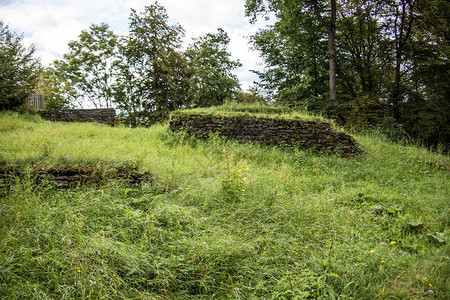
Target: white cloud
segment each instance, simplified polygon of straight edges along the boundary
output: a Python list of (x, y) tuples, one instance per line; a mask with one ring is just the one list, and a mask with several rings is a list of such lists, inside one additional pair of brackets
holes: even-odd
[[(48, 65), (55, 59), (59, 59), (68, 51), (67, 44), (70, 40), (76, 39), (82, 30), (87, 29), (89, 25), (104, 22), (110, 25), (117, 34), (126, 34), (128, 25), (128, 18), (131, 8), (141, 11), (144, 7), (152, 2), (147, 0), (33, 0), (11, 1), (0, 0), (0, 18), (19, 34), (24, 32), (24, 42), (29, 45), (34, 44), (43, 64)], [(239, 59), (244, 66), (236, 72), (245, 90), (257, 77), (248, 70), (261, 68), (258, 64), (259, 59), (257, 53), (249, 50), (249, 45), (246, 37), (257, 30), (256, 26), (250, 24), (244, 16), (244, 0), (215, 1), (211, 0), (159, 0), (160, 4), (166, 8), (171, 21), (182, 25), (186, 32), (185, 42), (190, 43), (193, 37), (198, 37), (208, 32), (215, 32), (217, 28), (222, 27), (229, 35), (231, 40), (230, 50), (234, 59)]]

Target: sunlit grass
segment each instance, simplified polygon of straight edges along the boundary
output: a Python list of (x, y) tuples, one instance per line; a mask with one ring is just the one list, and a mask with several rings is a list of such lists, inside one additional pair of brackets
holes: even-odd
[(54, 123), (31, 116), (24, 117), (9, 113), (0, 115), (0, 161), (2, 166), (29, 166), (36, 162), (57, 167), (62, 165), (131, 167), (154, 174), (154, 180), (139, 187), (128, 186), (119, 180), (110, 179), (100, 186), (88, 185), (63, 191), (51, 184), (35, 183), (32, 173), (0, 185), (0, 294), (2, 298), (62, 298), (185, 299), (216, 298), (269, 299), (317, 298), (365, 299), (418, 298), (433, 297), (445, 300), (449, 294), (448, 268), (449, 264), (449, 158), (417, 147), (393, 144), (379, 136), (355, 135), (365, 154), (359, 158), (346, 159), (335, 156), (322, 156), (289, 148), (275, 148), (224, 141), (216, 137), (206, 140), (197, 140), (184, 135), (168, 133), (166, 125), (135, 129), (84, 123)]
[(274, 106), (259, 104), (240, 104), (238, 103), (234, 104), (233, 103), (220, 106), (178, 110), (171, 113), (173, 116), (180, 115), (190, 114), (213, 115), (232, 116), (230, 117), (239, 116), (253, 116), (269, 118), (284, 119), (298, 119), (319, 121), (328, 123), (335, 126), (334, 121), (318, 115), (314, 115), (306, 111), (297, 111), (281, 106)]

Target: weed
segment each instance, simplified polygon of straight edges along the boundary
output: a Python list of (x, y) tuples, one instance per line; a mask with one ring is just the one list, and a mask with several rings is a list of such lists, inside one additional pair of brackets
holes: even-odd
[(31, 169), (20, 174), (0, 172), (0, 298), (11, 299), (154, 299), (397, 299), (448, 298), (449, 208), (449, 158), (411, 145), (395, 144), (376, 134), (355, 136), (367, 155), (349, 160), (334, 156), (320, 156), (288, 147), (266, 147), (256, 144), (241, 144), (224, 140), (216, 136), (206, 139), (167, 134), (167, 124), (135, 129), (80, 123), (55, 123), (9, 113), (0, 113), (0, 169), (22, 170), (35, 163), (58, 171), (65, 165), (123, 169), (138, 174), (151, 174), (151, 179), (133, 185), (113, 174), (95, 185), (77, 185), (66, 189), (36, 179)]
[(229, 202), (233, 203), (240, 200), (242, 195), (245, 191), (245, 188), (248, 183), (248, 172), (249, 168), (246, 161), (234, 163), (234, 159), (233, 155), (226, 150), (223, 150), (222, 156), (224, 159), (223, 168), (226, 174), (221, 178), (221, 182), (222, 194), (223, 198)]

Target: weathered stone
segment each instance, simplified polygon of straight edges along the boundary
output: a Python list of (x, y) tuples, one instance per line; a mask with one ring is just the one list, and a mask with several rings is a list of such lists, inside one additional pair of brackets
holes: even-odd
[(277, 145), (286, 144), (301, 148), (309, 148), (321, 152), (331, 154), (336, 153), (346, 157), (359, 155), (360, 151), (352, 137), (337, 129), (333, 128), (326, 122), (296, 119), (290, 120), (280, 120), (272, 118), (262, 117), (236, 116), (232, 117), (222, 116), (194, 115), (179, 115), (173, 116), (170, 122), (170, 129), (174, 131), (182, 129), (191, 134), (202, 134), (213, 132), (225, 138), (240, 141), (256, 141), (266, 145)]
[(112, 108), (105, 109), (88, 109), (66, 110), (38, 110), (39, 115), (45, 119), (55, 121), (63, 121), (67, 122), (78, 121), (86, 121), (104, 123), (108, 123), (112, 124), (116, 118), (116, 111)]

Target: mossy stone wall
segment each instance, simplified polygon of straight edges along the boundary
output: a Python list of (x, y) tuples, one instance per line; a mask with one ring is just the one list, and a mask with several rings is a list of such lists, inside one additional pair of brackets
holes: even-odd
[(256, 141), (266, 145), (291, 145), (304, 149), (310, 149), (320, 152), (330, 154), (338, 154), (346, 157), (359, 155), (360, 151), (354, 139), (349, 135), (337, 129), (333, 128), (330, 124), (320, 121), (293, 119), (281, 119), (265, 117), (245, 116), (222, 116), (200, 115), (193, 114), (187, 115), (179, 114), (181, 115), (173, 115), (170, 122), (170, 128), (172, 131), (183, 130), (190, 134), (202, 134), (215, 133), (225, 138), (244, 142), (249, 141)]
[(116, 111), (112, 108), (108, 108), (106, 109), (87, 109), (65, 110), (39, 110), (38, 113), (45, 119), (56, 121), (64, 121), (68, 122), (75, 121), (86, 121), (104, 123), (110, 123), (114, 121), (116, 117)]

